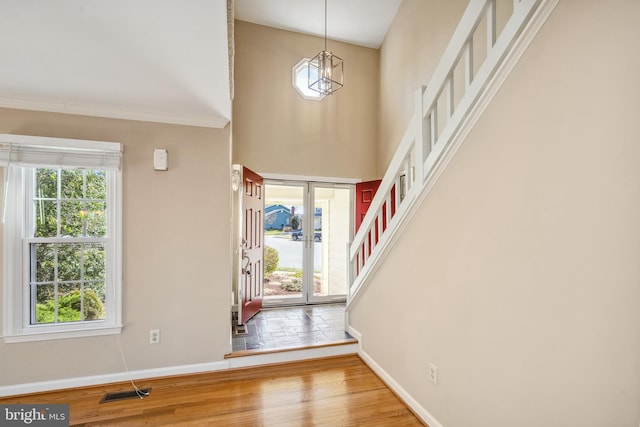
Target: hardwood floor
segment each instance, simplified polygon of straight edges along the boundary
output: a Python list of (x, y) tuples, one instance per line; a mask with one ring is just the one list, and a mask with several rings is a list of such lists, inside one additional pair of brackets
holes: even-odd
[(143, 399), (131, 399), (99, 404), (104, 393), (132, 390), (132, 383), (122, 383), (5, 398), (0, 398), (0, 403), (50, 404), (63, 403), (70, 405), (70, 424), (92, 426), (182, 426), (186, 425), (243, 426), (424, 426), (408, 409), (356, 355), (349, 355), (322, 359), (193, 375), (188, 375), (136, 381), (138, 388), (152, 388), (149, 396)]

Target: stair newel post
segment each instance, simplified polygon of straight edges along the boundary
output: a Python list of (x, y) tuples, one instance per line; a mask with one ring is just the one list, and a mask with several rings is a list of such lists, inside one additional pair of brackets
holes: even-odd
[(347, 298), (349, 299), (351, 295), (351, 288), (355, 277), (357, 273), (356, 270), (356, 266), (354, 262), (354, 258), (349, 255), (351, 247), (352, 241), (346, 243), (346, 253), (348, 254), (346, 258), (347, 285)]

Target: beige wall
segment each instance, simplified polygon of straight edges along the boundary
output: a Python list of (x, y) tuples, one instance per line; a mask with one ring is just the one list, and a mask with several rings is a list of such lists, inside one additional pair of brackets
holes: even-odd
[(302, 58), (315, 56), (323, 47), (323, 39), (275, 29), (236, 20), (235, 33), (235, 96), (233, 104), (233, 160), (259, 172), (314, 176), (359, 178), (367, 180), (376, 178), (376, 164), (378, 85), (378, 50), (332, 41), (328, 41), (328, 49), (344, 59), (345, 81), (344, 88), (320, 101), (304, 100), (292, 86), (291, 69)]
[[(638, 116), (640, 53), (636, 46), (640, 36), (638, 1), (562, 0), (520, 61), (365, 290), (351, 312), (351, 325), (363, 334), (363, 349), (444, 426), (638, 426), (640, 415), (640, 228), (637, 223), (640, 216), (640, 123)], [(408, 35), (419, 31), (403, 9), (414, 2), (405, 0), (393, 30)], [(427, 381), (428, 362), (439, 366), (439, 385)], [(382, 94), (391, 84), (383, 72)]]
[(380, 111), (377, 174), (382, 177), (404, 133), (413, 113), (415, 91), (421, 86), (426, 86), (466, 7), (468, 0), (403, 0), (380, 50)]
[[(428, 86), (432, 74), (449, 42), (470, 0), (403, 0), (380, 50), (380, 109), (378, 159), (378, 175), (383, 176), (406, 129), (413, 112), (415, 92), (422, 86)], [(486, 54), (486, 20), (482, 20), (474, 37), (475, 72)], [(513, 0), (496, 0), (496, 33), (499, 35), (512, 11)], [(462, 67), (458, 67), (455, 78), (457, 82), (464, 82)], [(458, 91), (455, 98), (458, 99), (462, 91)]]
[[(13, 344), (0, 343), (0, 385), (6, 385), (121, 372), (125, 371), (118, 347), (122, 347), (130, 370), (136, 370), (220, 361), (230, 348), (230, 296), (229, 281), (231, 272), (230, 237), (230, 154), (229, 129), (212, 129), (36, 112), (0, 109), (0, 133), (7, 133), (122, 142), (124, 147), (123, 168), (123, 316), (125, 326), (122, 335)], [(167, 148), (169, 153), (169, 172), (153, 171), (153, 148)], [(161, 344), (149, 345), (149, 329), (161, 329)]]

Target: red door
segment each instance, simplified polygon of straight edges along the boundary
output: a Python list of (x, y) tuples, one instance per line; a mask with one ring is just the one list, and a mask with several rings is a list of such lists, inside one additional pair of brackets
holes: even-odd
[(243, 324), (253, 316), (262, 308), (263, 286), (263, 219), (264, 192), (263, 177), (243, 166), (242, 179), (243, 186), (242, 207), (242, 239), (241, 246), (242, 256), (240, 278), (240, 287), (239, 316), (240, 324)]
[(357, 232), (362, 222), (381, 182), (381, 180), (375, 180), (373, 181), (362, 182), (356, 184), (356, 196), (355, 211), (356, 217), (355, 232)]

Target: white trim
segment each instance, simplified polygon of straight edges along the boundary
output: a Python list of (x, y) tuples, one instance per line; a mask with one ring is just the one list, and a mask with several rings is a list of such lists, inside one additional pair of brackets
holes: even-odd
[(352, 354), (357, 354), (359, 345), (353, 344), (305, 349), (232, 358), (221, 361), (187, 365), (174, 366), (90, 376), (3, 386), (0, 386), (0, 397), (36, 393), (64, 389), (115, 383), (125, 381), (164, 377), (177, 375), (194, 374), (265, 365)]
[(363, 339), (362, 334), (351, 326), (347, 324), (347, 330), (352, 336), (358, 340), (358, 355), (364, 362), (385, 384), (389, 388), (414, 412), (414, 414), (430, 427), (443, 427), (443, 425), (417, 401), (385, 370), (363, 349)]
[[(449, 144), (445, 146), (435, 162), (434, 166), (425, 177), (424, 190), (417, 201), (416, 206), (421, 204), (434, 186), (455, 155), (477, 123), (492, 100), (504, 83), (552, 12), (560, 0), (543, 0), (525, 27), (516, 38), (511, 48), (486, 84), (484, 88), (457, 131), (450, 140)], [(411, 216), (416, 212), (412, 209)]]
[(25, 332), (21, 332), (17, 334), (6, 335), (2, 338), (6, 344), (20, 343), (27, 342), (74, 338), (89, 337), (107, 335), (113, 335), (120, 334), (123, 326), (112, 326), (96, 327), (92, 325), (87, 325), (88, 327), (84, 328), (80, 328), (73, 330), (57, 330), (49, 332), (41, 330), (33, 333)]
[(281, 181), (294, 181), (317, 182), (339, 184), (355, 184), (363, 181), (362, 179), (356, 178), (328, 177), (313, 176), (301, 175), (291, 175), (287, 174), (271, 173), (259, 172), (258, 174), (266, 180)]
[(9, 396), (36, 393), (55, 390), (115, 383), (124, 381), (180, 375), (217, 371), (230, 369), (227, 361), (205, 363), (139, 370), (135, 371), (113, 373), (109, 374), (90, 376), (21, 384), (4, 386), (0, 386), (0, 396)]
[[(3, 302), (3, 339), (5, 343), (16, 343), (95, 336), (120, 334), (122, 328), (122, 172), (118, 170), (107, 170), (108, 235), (105, 250), (107, 269), (105, 278), (106, 302), (106, 319), (98, 321), (32, 325), (30, 317), (30, 299), (28, 282), (29, 272), (28, 239), (22, 236), (23, 231), (28, 235), (32, 235), (28, 221), (30, 217), (26, 212), (26, 200), (30, 200), (29, 194), (31, 190), (30, 180), (26, 178), (27, 171), (31, 171), (35, 168), (10, 167), (10, 173), (13, 177), (9, 195), (13, 209), (9, 210), (3, 243), (4, 247)], [(23, 138), (31, 138), (18, 135), (18, 142)], [(120, 143), (112, 145), (119, 150)], [(99, 145), (108, 143), (95, 142)], [(58, 143), (59, 139), (51, 139)]]
[[(3, 291), (3, 333), (6, 343), (6, 337), (22, 327), (22, 309), (16, 310), (12, 309), (14, 304), (22, 308), (22, 260), (21, 251), (16, 249), (21, 248), (22, 226), (24, 214), (24, 192), (16, 190), (16, 181), (23, 182), (23, 168), (9, 168), (9, 175), (11, 182), (7, 195), (8, 205), (16, 208), (7, 209), (7, 216), (3, 232), (3, 281), (2, 285)], [(19, 280), (19, 286), (15, 285), (14, 280)]]
[[(359, 293), (367, 279), (370, 276), (378, 269), (386, 255), (392, 251), (386, 249), (391, 247), (395, 244), (396, 236), (400, 234), (406, 227), (409, 219), (415, 214), (416, 207), (420, 204), (422, 199), (418, 199), (419, 195), (414, 194), (421, 189), (418, 185), (413, 185), (405, 197), (403, 203), (389, 222), (387, 230), (382, 234), (368, 259), (370, 264), (372, 259), (376, 261), (367, 268), (363, 268), (362, 272), (357, 276), (355, 281), (351, 285), (350, 292), (348, 296), (346, 311), (348, 310), (352, 303), (356, 300)], [(355, 255), (350, 255), (350, 259), (353, 259)]]
[(8, 203), (7, 198), (8, 198), (9, 182), (9, 168), (4, 166), (3, 175), (3, 196), (2, 215), (1, 222), (3, 225), (6, 221), (6, 215)]
[(291, 362), (312, 359), (322, 358), (341, 355), (356, 354), (358, 350), (358, 345), (354, 343), (352, 344), (340, 345), (319, 347), (297, 350), (258, 354), (249, 356), (235, 357), (228, 359), (230, 368), (240, 368), (258, 366), (279, 363)]
[(192, 126), (215, 128), (225, 128), (229, 123), (229, 118), (217, 117), (213, 114), (201, 116), (191, 115), (183, 116), (179, 115), (135, 110), (128, 110), (120, 106), (101, 106), (81, 104), (74, 104), (57, 102), (35, 101), (25, 99), (2, 96), (0, 99), (0, 107), (7, 108), (49, 112), (118, 119), (174, 124)]
[(380, 377), (387, 387), (394, 391), (399, 397), (414, 413), (417, 416), (430, 427), (443, 427), (443, 425), (421, 405), (402, 387), (379, 365), (375, 361), (370, 355), (363, 350), (361, 350), (358, 354), (374, 373)]
[(347, 312), (345, 312), (346, 322), (346, 331), (353, 337), (358, 341), (358, 353), (362, 352), (363, 339), (362, 334), (351, 326), (349, 325), (348, 321), (348, 317), (349, 317)]
[[(403, 220), (384, 243), (383, 249), (392, 247), (396, 240), (418, 209), (448, 165), (508, 76), (553, 11), (559, 0), (543, 0), (538, 8), (516, 40), (501, 64), (488, 81), (482, 92), (448, 145), (443, 150), (433, 168), (428, 174), (424, 183), (424, 188), (413, 203), (405, 213)], [(358, 354), (362, 359), (414, 412), (420, 418), (431, 427), (442, 427), (441, 423), (423, 407), (387, 372), (364, 350), (363, 345), (364, 340), (361, 334), (348, 324), (350, 310), (361, 293), (357, 292), (350, 297), (345, 313), (347, 317), (347, 331), (358, 340)], [(373, 266), (366, 273), (362, 281), (375, 272), (390, 250), (383, 250)], [(358, 285), (357, 291), (361, 290), (362, 286)]]
[(123, 220), (123, 178), (122, 173), (116, 173), (113, 185), (111, 187), (111, 200), (107, 203), (112, 203), (113, 207), (112, 224), (112, 233), (112, 240), (110, 249), (113, 255), (113, 268), (110, 273), (113, 273), (111, 294), (113, 298), (113, 310), (112, 312), (114, 324), (122, 327), (123, 323), (123, 293), (122, 289), (123, 279), (123, 256), (122, 251), (123, 231), (124, 227)]
[[(360, 292), (368, 278), (376, 272), (401, 234), (433, 188), (486, 109), (493, 98), (527, 49), (530, 44), (553, 11), (559, 0), (542, 0), (540, 4), (524, 28), (516, 38), (510, 50), (477, 97), (476, 101), (457, 129), (452, 135), (449, 143), (441, 148), (441, 152), (437, 154), (434, 148), (427, 158), (427, 162), (433, 162), (433, 168), (428, 164), (424, 167), (425, 176), (422, 190), (403, 213), (402, 218), (397, 227), (389, 227), (387, 232), (383, 234), (379, 244), (374, 248), (374, 252), (379, 255), (371, 266), (360, 274), (351, 286), (352, 292), (349, 296), (346, 309), (347, 312), (359, 298)], [(369, 263), (375, 257), (369, 256)], [(397, 212), (392, 220), (399, 216)]]

